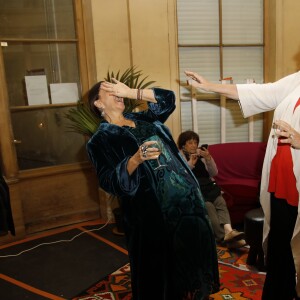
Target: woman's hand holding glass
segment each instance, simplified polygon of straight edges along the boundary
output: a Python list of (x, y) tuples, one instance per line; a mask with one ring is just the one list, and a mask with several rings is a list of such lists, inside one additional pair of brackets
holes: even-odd
[(156, 141), (145, 141), (140, 147), (140, 151), (141, 157), (145, 160), (157, 159), (159, 156), (161, 152), (157, 145)]
[(156, 159), (157, 161), (158, 166), (153, 169), (156, 170), (164, 167), (167, 165), (162, 165), (159, 160), (159, 157), (162, 152), (162, 146), (161, 141), (157, 140), (146, 140), (148, 141), (144, 141), (144, 142), (140, 147), (141, 156), (143, 160), (151, 160)]
[(156, 143), (156, 141), (144, 141), (144, 143), (140, 146), (138, 150), (132, 157), (133, 161), (136, 166), (148, 160), (158, 159), (161, 152), (157, 145), (157, 147), (155, 147)]
[(279, 143), (287, 143), (291, 144), (292, 147), (296, 149), (300, 149), (300, 133), (293, 128), (292, 129), (291, 125), (286, 122), (282, 120), (276, 120), (273, 125), (274, 132), (277, 137), (281, 137), (279, 141), (281, 142)]

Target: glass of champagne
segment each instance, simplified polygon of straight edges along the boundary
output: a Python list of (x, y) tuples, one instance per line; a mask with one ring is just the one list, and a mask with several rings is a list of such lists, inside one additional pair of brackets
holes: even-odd
[[(148, 149), (153, 148), (157, 148), (161, 155), (162, 154), (163, 148), (162, 142), (161, 141), (158, 136), (151, 136), (151, 137), (145, 140), (144, 142), (147, 141), (152, 141), (156, 142), (148, 146)], [(163, 168), (167, 166), (165, 164), (161, 164), (159, 159), (160, 155), (156, 158), (158, 166), (154, 168), (154, 170), (158, 170)]]
[[(151, 145), (156, 148), (157, 148), (161, 155), (162, 153), (163, 146), (161, 140), (157, 140), (155, 144)], [(165, 164), (161, 164), (159, 159), (160, 155), (157, 157), (157, 161), (158, 165), (155, 169), (154, 167), (154, 170), (158, 170), (163, 168), (167, 166)]]

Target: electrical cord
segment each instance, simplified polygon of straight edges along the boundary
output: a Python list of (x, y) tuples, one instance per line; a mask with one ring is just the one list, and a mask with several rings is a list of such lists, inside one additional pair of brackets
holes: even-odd
[(110, 218), (109, 218), (106, 223), (102, 226), (101, 227), (89, 230), (82, 231), (82, 232), (74, 236), (70, 239), (61, 240), (50, 242), (45, 243), (41, 243), (33, 247), (22, 251), (16, 254), (5, 255), (1, 256), (0, 257), (1, 258), (15, 257), (20, 255), (26, 252), (28, 252), (37, 248), (44, 245), (48, 245), (55, 244), (63, 242), (71, 242), (83, 234), (89, 232), (97, 231), (102, 229), (106, 227), (110, 221), (112, 219)]

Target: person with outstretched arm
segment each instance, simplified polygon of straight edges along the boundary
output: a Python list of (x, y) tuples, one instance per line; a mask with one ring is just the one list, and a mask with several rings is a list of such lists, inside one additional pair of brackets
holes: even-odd
[(280, 299), (289, 300), (300, 299), (300, 223), (299, 212), (300, 170), (300, 72), (289, 75), (273, 83), (259, 84), (220, 84), (211, 82), (195, 72), (185, 71), (186, 76), (191, 80), (191, 84), (201, 91), (214, 92), (239, 101), (244, 117), (248, 117), (255, 114), (274, 110), (273, 126), (269, 135), (262, 173), (260, 199), (265, 217), (263, 236), (263, 246), (265, 253), (267, 271), (261, 300), (269, 300)]

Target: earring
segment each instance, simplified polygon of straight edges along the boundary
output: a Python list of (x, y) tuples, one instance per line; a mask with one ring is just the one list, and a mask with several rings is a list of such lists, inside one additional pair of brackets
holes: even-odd
[(100, 107), (102, 108), (99, 108), (100, 114), (101, 112), (101, 117), (104, 117), (105, 113), (104, 108)]

